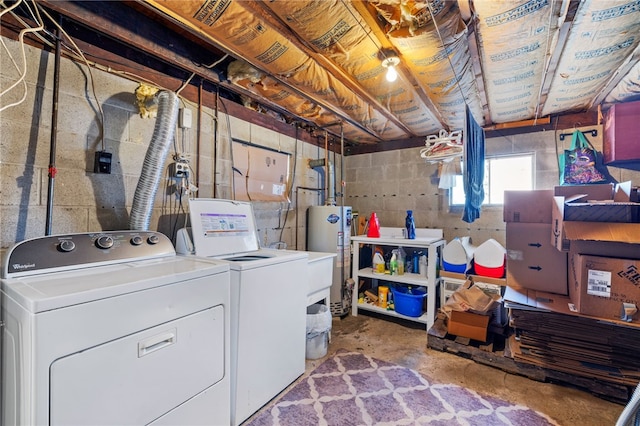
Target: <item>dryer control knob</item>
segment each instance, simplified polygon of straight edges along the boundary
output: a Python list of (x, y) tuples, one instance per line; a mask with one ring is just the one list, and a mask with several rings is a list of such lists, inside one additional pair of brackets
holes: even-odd
[(104, 249), (108, 249), (112, 247), (114, 243), (112, 237), (108, 236), (101, 236), (95, 241), (95, 245), (99, 248)]
[(150, 235), (148, 238), (148, 243), (152, 245), (159, 243), (159, 237), (156, 235)]
[(74, 250), (75, 248), (75, 244), (73, 241), (69, 240), (63, 240), (59, 243), (58, 247), (60, 251), (65, 252), (70, 252)]
[(140, 236), (134, 236), (130, 241), (132, 245), (137, 246), (141, 245), (144, 241), (142, 237)]

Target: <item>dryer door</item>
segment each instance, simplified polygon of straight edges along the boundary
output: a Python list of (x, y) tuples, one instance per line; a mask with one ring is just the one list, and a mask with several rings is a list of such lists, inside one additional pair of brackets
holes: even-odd
[(116, 425), (147, 424), (222, 379), (224, 375), (224, 310), (222, 306), (217, 306), (141, 332), (85, 350), (57, 360), (51, 365), (50, 425)]

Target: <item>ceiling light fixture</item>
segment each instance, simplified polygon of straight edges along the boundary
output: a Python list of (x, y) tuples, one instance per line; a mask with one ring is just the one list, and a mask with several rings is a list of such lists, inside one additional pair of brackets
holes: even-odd
[(387, 82), (394, 82), (397, 78), (398, 74), (395, 67), (399, 65), (400, 59), (396, 56), (386, 57), (382, 62), (382, 66), (387, 69), (386, 76)]

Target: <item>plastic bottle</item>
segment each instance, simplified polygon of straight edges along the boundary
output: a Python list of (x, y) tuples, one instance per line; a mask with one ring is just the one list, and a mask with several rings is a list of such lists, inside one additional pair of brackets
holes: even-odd
[(405, 262), (406, 254), (403, 248), (400, 246), (397, 250), (397, 274), (400, 275), (404, 275), (405, 271)]
[(376, 252), (374, 255), (373, 260), (373, 273), (376, 274), (384, 274), (385, 268), (385, 264), (384, 259), (380, 253)]
[(388, 287), (384, 286), (379, 286), (378, 289), (378, 306), (386, 309), (388, 306), (388, 299), (389, 291)]
[(412, 210), (407, 210), (407, 215), (405, 220), (406, 232), (406, 237), (409, 239), (414, 239), (416, 238), (415, 229), (415, 222), (413, 217)]
[(389, 264), (390, 275), (396, 275), (398, 271), (398, 263), (397, 259), (396, 250), (394, 250), (393, 249), (391, 258)]

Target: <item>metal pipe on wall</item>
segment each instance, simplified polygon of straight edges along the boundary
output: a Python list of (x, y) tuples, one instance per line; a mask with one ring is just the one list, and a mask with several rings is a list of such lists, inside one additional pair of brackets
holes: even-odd
[(200, 152), (201, 144), (202, 122), (203, 93), (203, 81), (201, 78), (198, 90), (198, 101), (197, 120), (198, 124), (196, 138), (195, 175), (195, 185), (199, 187), (200, 171)]
[[(299, 189), (320, 192), (323, 190), (320, 188), (305, 187), (301, 186), (296, 186), (296, 191), (295, 189), (296, 195), (296, 229), (295, 233), (296, 245), (295, 249), (298, 250), (298, 243), (299, 235), (298, 237), (299, 223)], [(307, 244), (305, 240), (305, 251), (307, 248)]]
[(58, 105), (59, 93), (59, 87), (61, 47), (60, 30), (55, 30), (56, 42), (54, 66), (53, 99), (51, 134), (48, 173), (47, 207), (46, 214), (45, 235), (51, 235), (52, 228), (53, 205), (55, 176), (57, 171), (55, 165), (57, 138)]
[(216, 183), (217, 177), (217, 151), (218, 139), (218, 135), (219, 105), (219, 86), (216, 86), (216, 90), (214, 108), (214, 127), (213, 131), (214, 135), (213, 148), (213, 166), (212, 177), (213, 181), (212, 183), (213, 191), (213, 195), (215, 199), (217, 197), (217, 187)]

